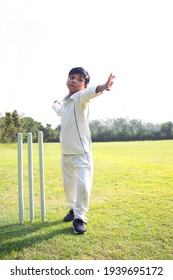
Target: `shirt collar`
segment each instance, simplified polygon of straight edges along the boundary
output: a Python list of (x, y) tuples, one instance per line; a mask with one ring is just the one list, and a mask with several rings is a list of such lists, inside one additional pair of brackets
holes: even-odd
[(74, 96), (77, 95), (75, 94), (79, 92), (77, 92), (75, 93), (69, 97), (68, 96), (67, 94), (63, 99), (63, 101), (64, 103), (68, 101), (69, 99), (74, 100)]

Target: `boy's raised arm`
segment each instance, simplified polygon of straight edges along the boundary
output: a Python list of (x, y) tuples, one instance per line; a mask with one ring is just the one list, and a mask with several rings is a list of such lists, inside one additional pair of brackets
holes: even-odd
[(112, 74), (111, 73), (106, 83), (102, 85), (98, 85), (96, 89), (96, 93), (99, 93), (105, 90), (110, 91), (110, 89), (113, 83), (113, 81), (115, 78), (116, 77)]

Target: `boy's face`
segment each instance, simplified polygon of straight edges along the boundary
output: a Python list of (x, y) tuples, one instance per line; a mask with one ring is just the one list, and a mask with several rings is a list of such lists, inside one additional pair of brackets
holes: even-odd
[(79, 91), (83, 90), (87, 88), (87, 84), (85, 84), (85, 80), (83, 76), (79, 74), (75, 73), (72, 74), (68, 77), (67, 82), (66, 84), (69, 90), (69, 92), (71, 95)]

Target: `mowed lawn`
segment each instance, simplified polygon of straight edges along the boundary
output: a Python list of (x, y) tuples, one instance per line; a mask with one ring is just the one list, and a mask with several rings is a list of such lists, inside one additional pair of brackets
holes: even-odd
[(27, 144), (24, 144), (24, 193), (25, 215), (24, 223), (20, 226), (18, 215), (18, 190), (17, 167), (17, 144), (0, 144), (0, 259), (9, 260), (41, 259), (50, 260), (56, 259), (63, 260), (130, 260), (157, 260), (161, 259), (166, 260), (173, 259), (173, 141), (145, 141), (141, 142), (127, 142), (93, 143), (94, 177), (88, 216), (87, 233), (83, 235), (74, 235), (71, 223), (64, 223), (62, 220), (67, 211), (62, 182), (60, 158), (60, 144), (44, 144), (45, 180), (46, 222), (42, 222), (40, 216), (39, 174), (38, 153), (38, 144), (34, 144), (33, 148), (34, 176), (34, 196), (35, 218), (32, 224), (29, 219), (27, 154)]

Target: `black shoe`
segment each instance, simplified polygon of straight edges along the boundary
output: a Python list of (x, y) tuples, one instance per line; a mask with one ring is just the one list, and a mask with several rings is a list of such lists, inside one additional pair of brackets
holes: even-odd
[(74, 220), (74, 214), (73, 210), (70, 210), (64, 218), (63, 221), (68, 222), (70, 222)]
[(82, 220), (78, 219), (74, 219), (73, 223), (74, 233), (79, 234), (84, 234), (86, 231), (86, 227), (85, 229), (84, 222)]

